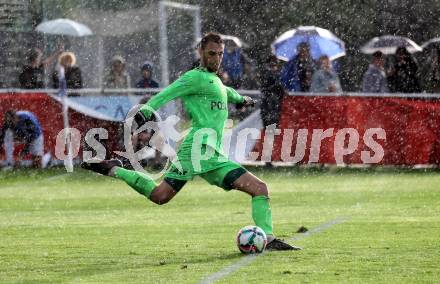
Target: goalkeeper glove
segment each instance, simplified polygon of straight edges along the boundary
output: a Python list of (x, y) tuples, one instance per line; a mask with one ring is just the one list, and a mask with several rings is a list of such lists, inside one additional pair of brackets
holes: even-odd
[(139, 110), (134, 116), (134, 118), (133, 118), (137, 125), (136, 129), (140, 128), (142, 126), (148, 122), (151, 121), (151, 116), (147, 118), (143, 112)]
[(244, 96), (243, 98), (244, 98), (243, 102), (239, 103), (236, 104), (236, 108), (241, 109), (239, 108), (248, 107), (253, 107), (255, 106), (255, 102), (252, 98), (248, 96)]

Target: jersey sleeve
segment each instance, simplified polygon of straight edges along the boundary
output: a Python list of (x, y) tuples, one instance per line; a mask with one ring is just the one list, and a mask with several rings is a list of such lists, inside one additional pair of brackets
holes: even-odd
[(230, 87), (226, 87), (227, 89), (228, 104), (229, 103), (242, 103), (244, 100), (244, 98), (234, 89)]
[(195, 93), (197, 88), (197, 83), (198, 81), (196, 77), (197, 73), (189, 71), (183, 75), (169, 86), (165, 88), (159, 93), (153, 96), (145, 105), (141, 107), (140, 111), (142, 111), (146, 117), (150, 117), (153, 110), (155, 111), (169, 102), (180, 97), (189, 95)]

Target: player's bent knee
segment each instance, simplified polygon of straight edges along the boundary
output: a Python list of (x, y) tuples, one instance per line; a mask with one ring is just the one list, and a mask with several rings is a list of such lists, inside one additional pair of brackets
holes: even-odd
[(150, 196), (150, 200), (156, 204), (161, 205), (163, 205), (169, 202), (169, 201), (173, 198), (168, 196), (162, 195), (156, 196), (152, 194), (152, 196)]
[(159, 205), (163, 205), (167, 203), (171, 200), (172, 197), (170, 197), (164, 194), (154, 194), (154, 191), (150, 197), (150, 200), (155, 203)]
[(267, 197), (269, 197), (269, 190), (266, 184), (267, 183), (261, 182), (258, 185), (258, 194), (256, 195), (263, 195)]
[(157, 205), (164, 205), (170, 201), (172, 199), (168, 198), (162, 198), (164, 199), (160, 199), (155, 202)]
[(258, 183), (254, 184), (249, 193), (250, 193), (252, 197), (259, 196), (264, 196), (269, 197), (269, 191), (267, 186), (264, 182), (260, 181)]

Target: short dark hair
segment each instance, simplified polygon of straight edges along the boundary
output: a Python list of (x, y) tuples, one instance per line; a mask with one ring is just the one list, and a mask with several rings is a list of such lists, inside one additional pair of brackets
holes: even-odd
[(219, 44), (224, 44), (224, 42), (220, 35), (218, 33), (210, 32), (209, 32), (202, 38), (200, 43), (201, 49), (205, 49), (206, 45), (210, 42), (213, 42)]
[(395, 54), (398, 55), (396, 54), (401, 54), (406, 56), (409, 57), (410, 55), (410, 54), (406, 47), (405, 46), (401, 46), (397, 48)]
[(373, 53), (372, 56), (374, 59), (379, 59), (383, 58), (383, 53), (381, 51), (377, 51)]
[(303, 48), (306, 49), (310, 50), (310, 44), (307, 42), (302, 42), (298, 44), (298, 50)]

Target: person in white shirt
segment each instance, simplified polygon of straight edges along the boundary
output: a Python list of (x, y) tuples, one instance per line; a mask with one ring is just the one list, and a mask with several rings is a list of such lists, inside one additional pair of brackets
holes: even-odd
[(371, 63), (368, 69), (365, 73), (363, 77), (362, 88), (362, 92), (367, 93), (385, 93), (389, 92), (388, 84), (384, 68), (385, 60), (383, 53), (379, 51), (373, 53)]

